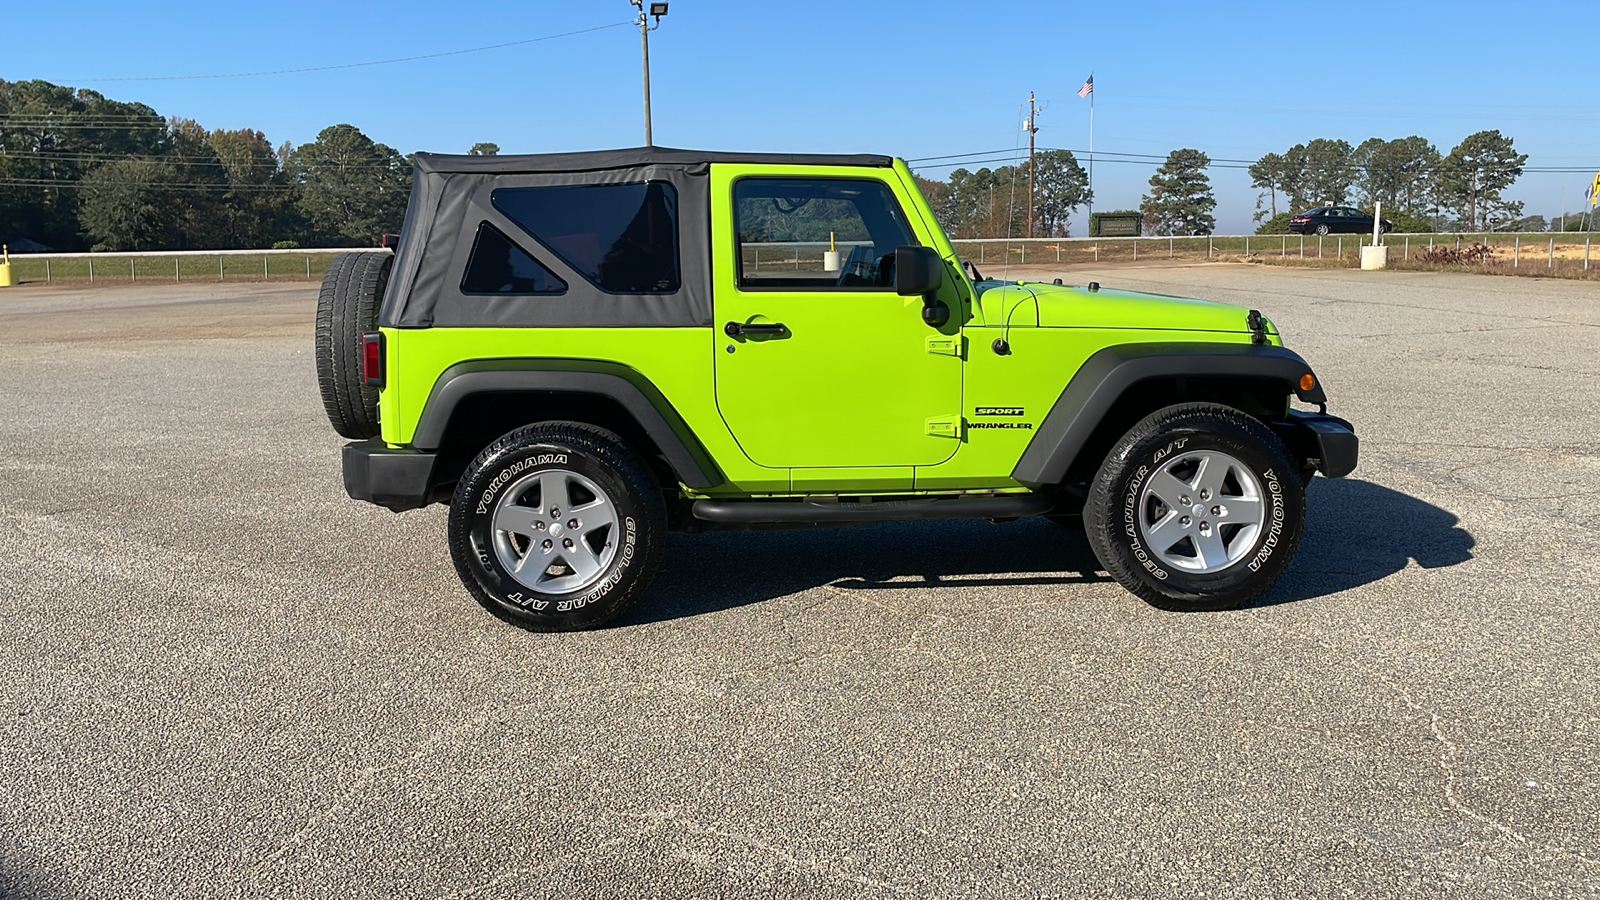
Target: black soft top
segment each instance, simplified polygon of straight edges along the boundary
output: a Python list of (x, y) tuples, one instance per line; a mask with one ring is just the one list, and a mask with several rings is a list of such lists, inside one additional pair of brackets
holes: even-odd
[[(378, 320), (385, 327), (709, 327), (712, 323), (709, 174), (714, 164), (890, 168), (895, 159), (879, 155), (780, 154), (719, 152), (650, 147), (573, 153), (501, 156), (415, 155), (411, 195), (389, 286)], [(681, 286), (673, 293), (619, 294), (602, 291), (495, 207), (492, 197), (497, 188), (617, 184), (664, 181), (676, 191)], [(492, 226), (569, 286), (562, 295), (467, 295), (461, 283), (481, 225)]]
[(640, 147), (623, 149), (545, 154), (474, 156), (416, 153), (414, 159), (417, 173), (529, 173), (597, 171), (653, 165), (691, 165), (717, 163), (771, 165), (877, 167), (892, 167), (893, 157), (865, 154), (793, 154), (687, 150), (661, 147)]

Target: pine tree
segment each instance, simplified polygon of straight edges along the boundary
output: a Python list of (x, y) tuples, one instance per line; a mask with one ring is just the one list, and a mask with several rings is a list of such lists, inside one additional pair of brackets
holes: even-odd
[(1150, 179), (1151, 191), (1142, 198), (1140, 210), (1144, 217), (1144, 227), (1147, 233), (1163, 235), (1211, 234), (1216, 226), (1211, 212), (1217, 205), (1206, 170), (1211, 160), (1201, 151), (1186, 148), (1172, 151), (1165, 162)]
[(1502, 223), (1521, 218), (1523, 205), (1519, 202), (1505, 201), (1501, 195), (1521, 174), (1528, 157), (1515, 151), (1512, 139), (1497, 130), (1485, 130), (1468, 136), (1445, 157), (1439, 167), (1438, 186), (1444, 205), (1458, 216), (1458, 226), (1472, 231), (1489, 222)]

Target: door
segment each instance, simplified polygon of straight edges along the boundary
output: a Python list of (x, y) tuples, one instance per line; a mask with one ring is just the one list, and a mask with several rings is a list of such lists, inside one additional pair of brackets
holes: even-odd
[[(932, 465), (950, 458), (960, 446), (961, 374), (959, 316), (940, 331), (922, 321), (922, 297), (901, 297), (893, 289), (893, 259), (897, 246), (933, 244), (920, 221), (907, 219), (905, 197), (894, 170), (808, 167), (798, 179), (793, 168), (718, 165), (713, 168), (716, 395), (721, 415), (749, 459), (763, 466), (850, 468)], [(949, 272), (944, 290), (954, 291)]]

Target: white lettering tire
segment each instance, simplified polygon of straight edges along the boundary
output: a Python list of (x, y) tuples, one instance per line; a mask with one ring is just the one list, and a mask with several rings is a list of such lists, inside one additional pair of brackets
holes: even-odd
[(615, 434), (591, 425), (569, 422), (544, 422), (518, 428), (492, 443), (469, 465), (454, 493), (449, 518), (449, 547), (462, 583), (486, 609), (505, 621), (533, 631), (571, 631), (598, 627), (619, 615), (642, 595), (658, 563), (666, 530), (665, 508), (653, 476)]
[(1228, 406), (1192, 402), (1163, 408), (1140, 421), (1115, 445), (1095, 476), (1085, 508), (1085, 528), (1092, 550), (1109, 573), (1128, 590), (1158, 608), (1179, 611), (1235, 609), (1262, 593), (1278, 579), (1296, 553), (1304, 525), (1305, 494), (1299, 471), (1281, 441), (1261, 421)]

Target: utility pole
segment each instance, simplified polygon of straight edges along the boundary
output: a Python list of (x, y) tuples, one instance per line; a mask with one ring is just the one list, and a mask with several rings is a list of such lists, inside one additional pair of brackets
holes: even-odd
[(1029, 136), (1029, 185), (1028, 202), (1027, 235), (1030, 239), (1034, 236), (1035, 202), (1035, 136), (1038, 130), (1036, 123), (1035, 93), (1030, 91), (1029, 116), (1026, 125)]
[[(643, 67), (643, 88), (645, 139), (644, 145), (648, 147), (653, 146), (651, 105), (650, 72), (648, 33), (660, 27), (660, 19), (667, 14), (669, 4), (665, 2), (651, 2), (647, 11), (644, 5), (644, 0), (630, 0), (631, 5), (639, 9), (639, 16), (636, 22), (641, 29)], [(652, 15), (656, 19), (653, 27), (649, 25), (649, 19)]]

